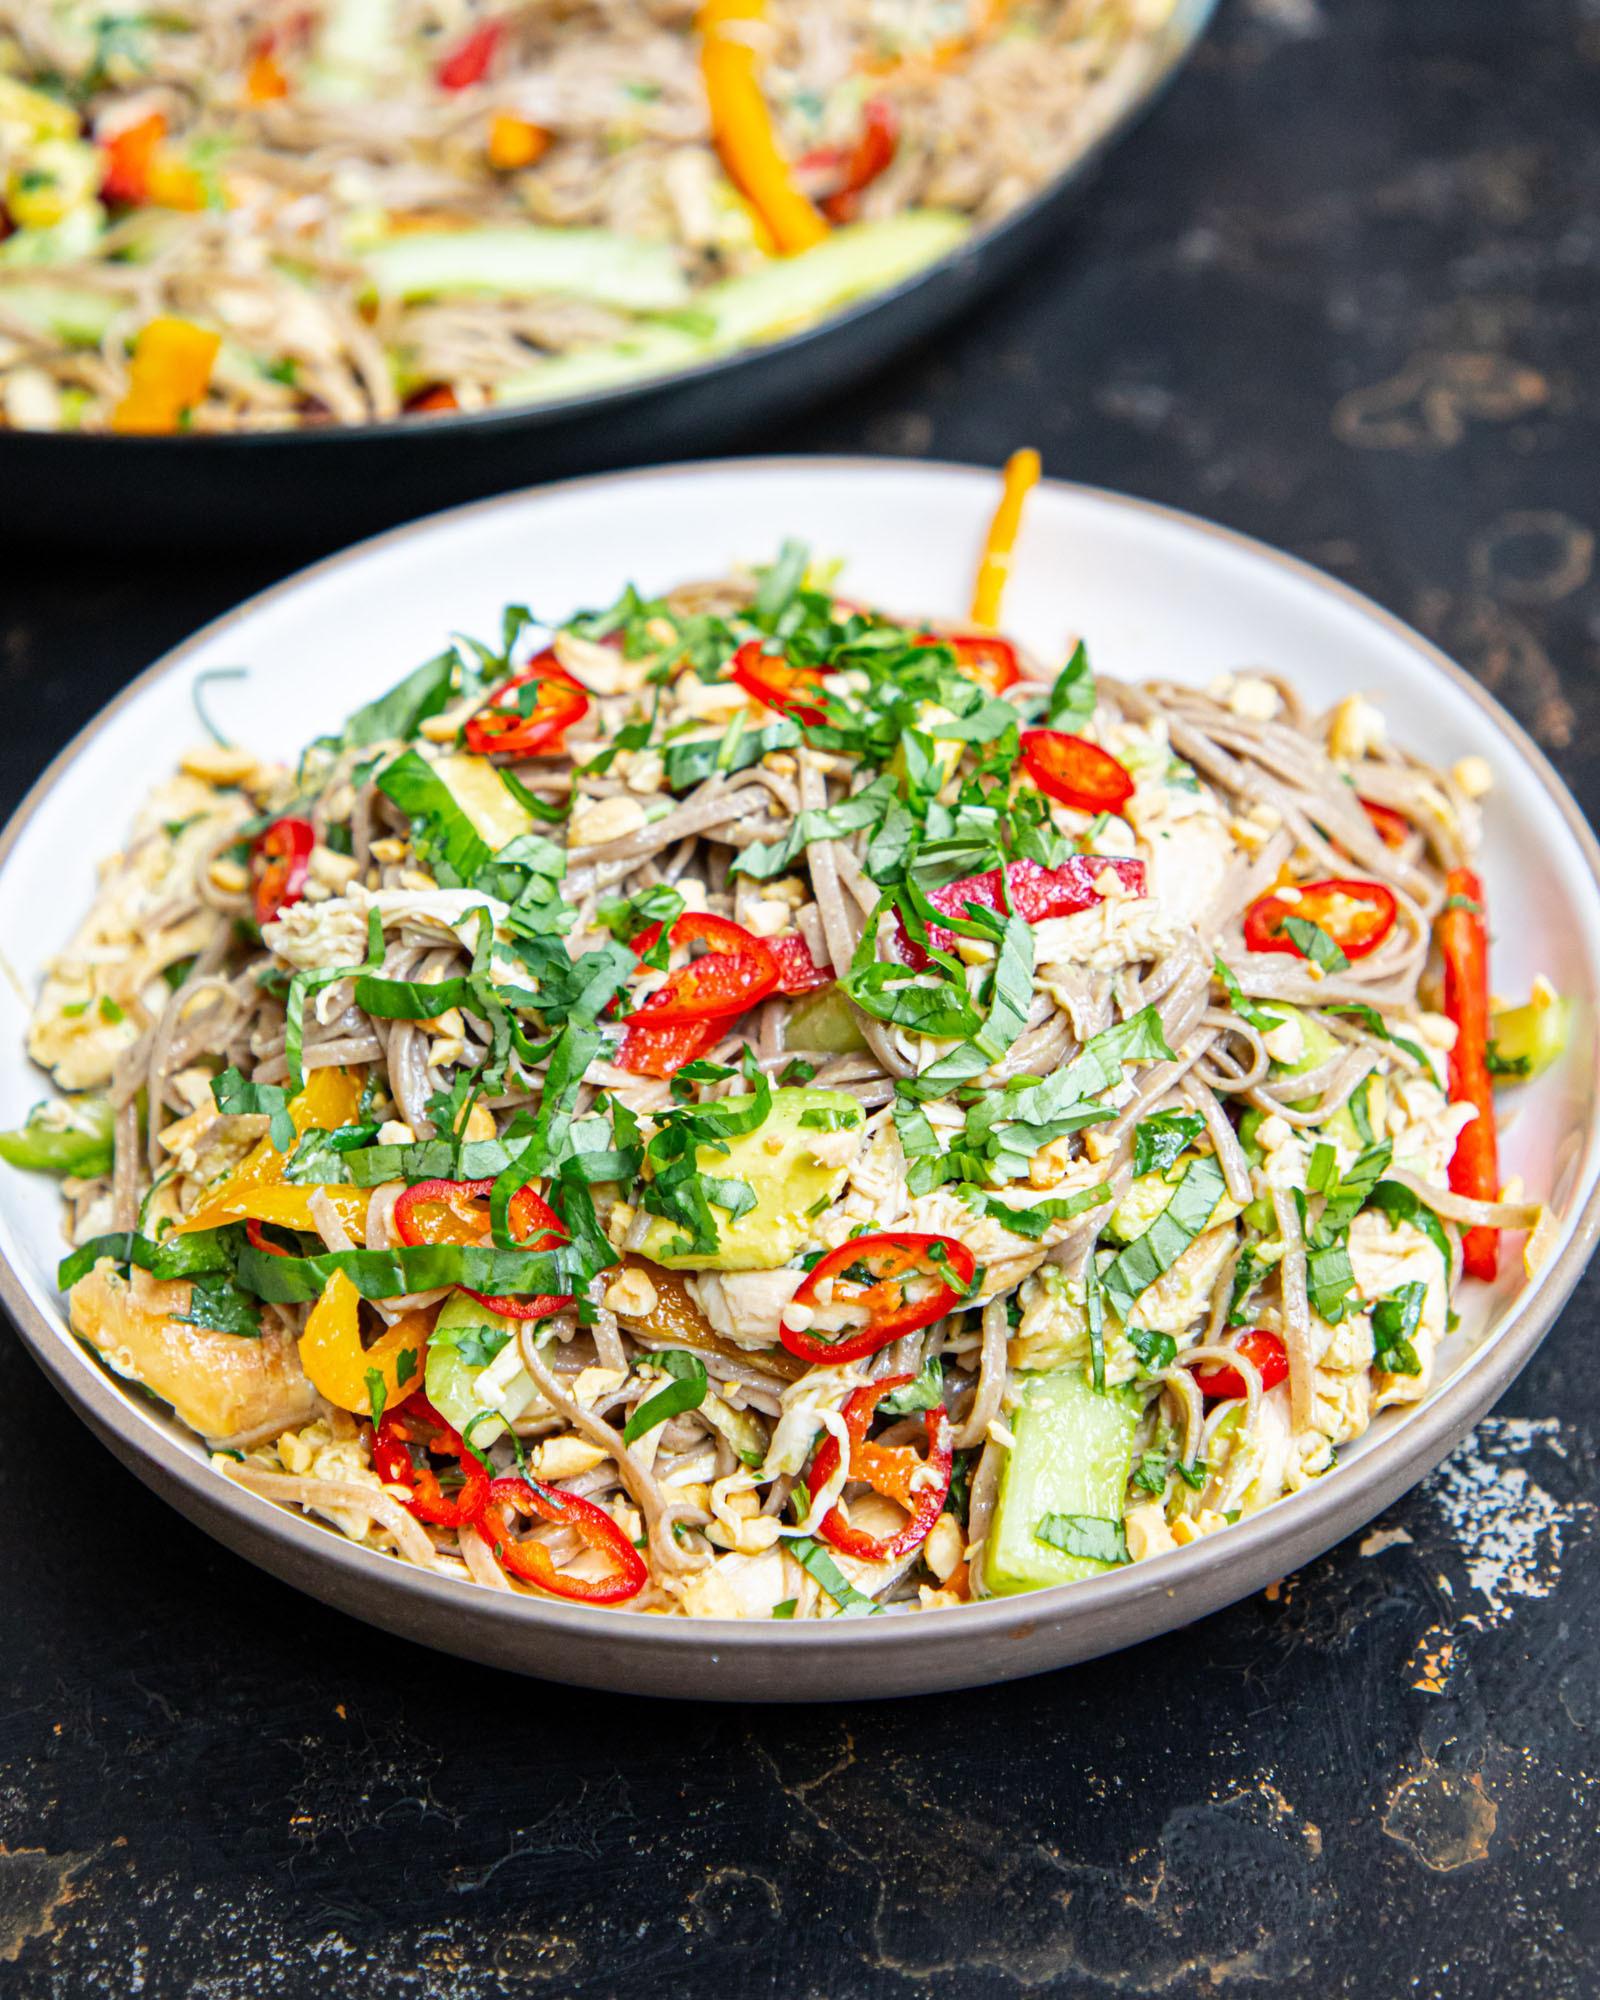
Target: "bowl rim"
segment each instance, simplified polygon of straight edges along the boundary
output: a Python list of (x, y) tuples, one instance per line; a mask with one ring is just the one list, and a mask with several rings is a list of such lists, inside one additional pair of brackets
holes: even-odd
[[(673, 1619), (486, 1590), (349, 1541), (336, 1530), (236, 1485), (172, 1429), (174, 1419), (143, 1410), (67, 1328), (67, 1340), (33, 1302), (19, 1274), (0, 1252), (0, 1300), (33, 1358), (91, 1428), (111, 1436), (130, 1465), (139, 1461), (193, 1497), (203, 1516), (225, 1515), (241, 1537), (277, 1543), (312, 1567), (342, 1573), (356, 1589), (465, 1614), (510, 1632), (533, 1627), (552, 1640), (602, 1638), (646, 1652), (764, 1651), (776, 1645), (807, 1654), (864, 1646), (897, 1652), (915, 1647), (933, 1617), (945, 1636), (969, 1632), (973, 1641), (1021, 1636), (1076, 1605), (1114, 1621), (1117, 1612), (1215, 1571), (1242, 1578), (1272, 1571), (1261, 1559), (1274, 1542), (1327, 1549), (1430, 1469), (1528, 1362), (1566, 1303), (1600, 1238), (1600, 1155), (1590, 1143), (1588, 1188), (1561, 1249), (1511, 1305), (1512, 1324), (1482, 1339), (1445, 1380), (1360, 1458), (1204, 1541), (1078, 1582), (885, 1620), (841, 1618), (780, 1624), (721, 1618)], [(921, 473), (992, 492), (994, 471), (969, 463), (846, 455), (768, 455), (696, 461), (586, 476), (466, 503), (379, 533), (305, 566), (212, 619), (140, 672), (55, 755), (0, 832), (1, 871), (36, 812), (110, 721), (217, 637), (266, 607), (407, 538), (539, 499), (687, 478), (786, 472), (833, 474)], [(1545, 753), (1492, 695), (1429, 639), (1361, 591), (1260, 539), (1163, 503), (1082, 482), (1046, 478), (1043, 488), (1185, 530), (1270, 566), (1374, 621), (1453, 685), (1518, 751), (1563, 821), (1587, 869), (1594, 927), (1600, 931), (1600, 842)]]
[(742, 376), (766, 363), (805, 353), (815, 345), (907, 299), (1022, 232), (1069, 189), (1092, 172), (1108, 151), (1150, 111), (1184, 66), (1206, 30), (1221, 0), (1175, 0), (1172, 15), (1145, 38), (1145, 59), (1130, 76), (1115, 112), (1084, 146), (1026, 200), (991, 223), (976, 226), (942, 254), (891, 285), (848, 300), (836, 310), (781, 337), (604, 388), (555, 399), (439, 414), (422, 420), (403, 415), (353, 424), (330, 423), (273, 430), (205, 432), (189, 436), (122, 436), (109, 432), (67, 431), (29, 434), (31, 442), (88, 456), (137, 453), (181, 465), (185, 456), (289, 451), (328, 452), (342, 444), (373, 445), (404, 438), (463, 438), (525, 429), (534, 431), (591, 418), (598, 424), (622, 408), (655, 394)]

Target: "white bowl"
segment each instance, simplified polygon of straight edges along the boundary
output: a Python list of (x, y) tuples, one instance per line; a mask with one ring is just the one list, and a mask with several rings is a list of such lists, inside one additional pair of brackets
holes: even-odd
[[(0, 1174), (0, 1293), (32, 1352), (83, 1417), (142, 1478), (220, 1540), (325, 1601), (441, 1649), (574, 1683), (696, 1698), (822, 1700), (957, 1687), (1024, 1675), (1107, 1651), (1187, 1622), (1255, 1590), (1349, 1534), (1440, 1460), (1524, 1365), (1578, 1279), (1600, 1223), (1594, 999), (1600, 988), (1600, 851), (1577, 808), (1540, 752), (1502, 709), (1422, 638), (1345, 586), (1241, 536), (1135, 499), (1048, 482), (1030, 498), (1005, 611), (1007, 628), (1047, 653), (1082, 632), (1098, 670), (1122, 679), (1161, 675), (1204, 684), (1221, 671), (1270, 667), (1292, 676), (1317, 707), (1358, 689), (1379, 696), (1395, 737), (1442, 764), (1479, 752), (1495, 766), (1483, 858), (1498, 990), (1520, 993), (1541, 970), (1578, 1003), (1578, 1033), (1559, 1068), (1517, 1093), (1504, 1140), (1505, 1169), (1552, 1203), (1561, 1225), (1555, 1251), (1532, 1282), (1514, 1267), (1493, 1290), (1467, 1286), (1461, 1326), (1423, 1403), (1382, 1417), (1328, 1478), (1190, 1549), (1065, 1587), (936, 1614), (798, 1624), (675, 1620), (516, 1598), (424, 1573), (227, 1484), (178, 1424), (118, 1384), (69, 1333), (53, 1278), (62, 1243), (54, 1184), (16, 1172)], [(190, 692), (201, 673), (244, 664), (248, 678), (212, 682), (206, 704), (241, 744), (286, 757), (438, 648), (451, 631), (493, 634), (504, 602), (525, 601), (544, 619), (610, 601), (628, 579), (648, 592), (771, 555), (785, 535), (849, 559), (842, 587), (889, 607), (959, 619), (997, 484), (989, 472), (919, 463), (795, 459), (708, 464), (581, 481), (467, 507), (392, 533), (316, 565), (218, 620), (145, 672), (52, 764), (0, 838), (0, 949), (16, 978), (0, 985), (0, 1043), (19, 1057), (0, 1071), (0, 1124), (15, 1125), (41, 1093), (41, 1079), (21, 1058), (29, 994), (88, 906), (98, 860), (118, 843), (145, 791), (199, 735)]]

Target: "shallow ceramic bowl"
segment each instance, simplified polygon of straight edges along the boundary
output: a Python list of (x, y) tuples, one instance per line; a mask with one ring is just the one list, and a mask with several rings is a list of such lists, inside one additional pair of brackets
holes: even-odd
[[(1078, 1584), (936, 1614), (800, 1624), (670, 1620), (510, 1597), (423, 1573), (228, 1485), (180, 1427), (114, 1381), (69, 1333), (52, 1277), (62, 1245), (54, 1184), (18, 1173), (0, 1177), (0, 1292), (31, 1351), (81, 1416), (142, 1479), (229, 1547), (330, 1604), (446, 1651), (565, 1681), (658, 1695), (747, 1700), (839, 1699), (957, 1687), (1025, 1675), (1112, 1650), (1185, 1623), (1254, 1591), (1349, 1534), (1430, 1469), (1486, 1411), (1536, 1348), (1582, 1271), (1600, 1220), (1594, 996), (1600, 991), (1600, 849), (1553, 771), (1519, 727), (1454, 665), (1385, 612), (1319, 573), (1234, 534), (1136, 500), (1050, 483), (1030, 499), (1006, 610), (1007, 628), (1047, 654), (1081, 631), (1104, 674), (1206, 681), (1224, 669), (1282, 669), (1318, 708), (1356, 689), (1380, 694), (1395, 737), (1444, 764), (1477, 751), (1496, 767), (1483, 853), (1499, 990), (1519, 993), (1540, 970), (1578, 1001), (1579, 1032), (1558, 1070), (1516, 1094), (1504, 1169), (1552, 1200), (1562, 1228), (1555, 1251), (1531, 1283), (1514, 1267), (1493, 1291), (1468, 1286), (1461, 1328), (1424, 1403), (1381, 1419), (1329, 1478), (1192, 1548)], [(610, 599), (629, 578), (648, 591), (770, 556), (786, 534), (847, 558), (846, 590), (901, 610), (959, 618), (996, 485), (991, 473), (922, 464), (792, 460), (721, 463), (589, 480), (468, 507), (390, 534), (311, 568), (211, 625), (147, 671), (49, 768), (0, 839), (0, 946), (16, 981), (0, 984), (0, 1044), (18, 1053), (0, 1074), (0, 1124), (17, 1124), (41, 1086), (21, 1055), (28, 994), (91, 900), (96, 860), (115, 844), (146, 790), (198, 734), (190, 689), (205, 669), (245, 664), (248, 678), (211, 685), (208, 705), (240, 742), (283, 758), (394, 681), (454, 631), (491, 633), (506, 600), (525, 601), (549, 619)]]

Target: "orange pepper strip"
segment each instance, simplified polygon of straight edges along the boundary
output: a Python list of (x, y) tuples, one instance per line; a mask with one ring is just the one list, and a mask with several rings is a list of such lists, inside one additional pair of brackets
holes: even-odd
[(548, 149), (552, 139), (549, 132), (537, 125), (511, 113), (496, 112), (491, 120), (487, 151), (489, 164), (498, 171), (516, 170), (535, 164)]
[(289, 95), (290, 87), (288, 79), (273, 53), (270, 43), (259, 47), (251, 57), (246, 71), (244, 92), (246, 101), (255, 104), (281, 99)]
[(989, 528), (973, 592), (971, 617), (975, 624), (991, 628), (998, 624), (1003, 595), (1010, 575), (1012, 555), (1019, 530), (1024, 499), (1042, 475), (1039, 452), (1028, 447), (1014, 453), (1006, 463), (1002, 493)]
[(150, 320), (137, 336), (131, 362), (128, 392), (112, 413), (112, 429), (121, 433), (165, 433), (177, 429), (185, 413), (204, 397), (220, 344), (220, 335), (178, 318), (163, 316)]
[[(244, 1219), (254, 1211), (238, 1204), (248, 1191), (282, 1184), (286, 1157), (273, 1147), (269, 1138), (263, 1138), (222, 1186), (213, 1191), (199, 1212), (175, 1226), (179, 1232), (218, 1226), (219, 1221)], [(333, 1130), (353, 1121), (359, 1104), (361, 1086), (358, 1078), (345, 1069), (323, 1068), (310, 1072), (304, 1089), (289, 1102), (287, 1109), (298, 1139), (311, 1129)], [(255, 1212), (258, 1220), (278, 1219)], [(218, 1212), (234, 1206), (232, 1215)]]
[(319, 1301), (311, 1310), (298, 1344), (300, 1362), (310, 1382), (330, 1403), (359, 1415), (372, 1416), (370, 1374), (377, 1373), (383, 1385), (385, 1408), (396, 1407), (422, 1386), (426, 1343), (435, 1315), (429, 1311), (407, 1311), (370, 1348), (361, 1345), (359, 1316), (360, 1296), (354, 1284), (341, 1270), (329, 1276)]
[(769, 111), (760, 86), (758, 55), (740, 29), (765, 20), (765, 0), (705, 0), (699, 15), (701, 69), (707, 95), (713, 137), (729, 176), (762, 216), (782, 254), (789, 255), (815, 247), (827, 238), (828, 225), (813, 203), (797, 188), (776, 140)]

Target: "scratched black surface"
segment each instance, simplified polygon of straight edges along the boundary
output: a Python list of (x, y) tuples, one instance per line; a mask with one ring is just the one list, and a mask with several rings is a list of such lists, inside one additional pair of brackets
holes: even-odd
[[(513, 1995), (1005, 1996), (1024, 1992), (1588, 1995), (1599, 1989), (1600, 1600), (1592, 1467), (1600, 1401), (1589, 1353), (1598, 1293), (1592, 1280), (1477, 1441), (1381, 1524), (1266, 1596), (1118, 1659), (1006, 1689), (841, 1712), (661, 1708), (500, 1678), (379, 1637), (257, 1576), (166, 1512), (79, 1430), (12, 1339), (1, 1339), (0, 1992), (22, 1996)], [(1204, 511), (1322, 562), (1445, 640), (1532, 725), (1591, 809), (1599, 802), (1596, 363), (1600, 340), (1600, 9), (1574, 0), (1232, 0), (1193, 70), (1123, 156), (1057, 257), (944, 345), (762, 448), (894, 451), (995, 462), (1018, 440), (1039, 441), (1053, 469)], [(200, 620), (290, 567), (283, 554), (111, 561), (12, 554), (4, 587), (0, 792), (6, 805), (121, 678)]]

